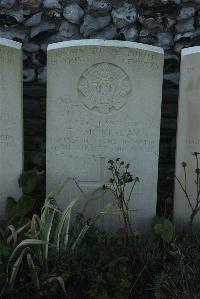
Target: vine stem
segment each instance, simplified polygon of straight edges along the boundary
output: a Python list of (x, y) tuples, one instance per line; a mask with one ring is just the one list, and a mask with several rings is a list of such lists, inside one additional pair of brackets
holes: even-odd
[(187, 189), (186, 191), (182, 184), (180, 180), (179, 180), (177, 176), (175, 176), (175, 178), (178, 182), (185, 195), (187, 199), (191, 209), (192, 209), (193, 212), (194, 210), (194, 209), (190, 200), (189, 196), (187, 192)]

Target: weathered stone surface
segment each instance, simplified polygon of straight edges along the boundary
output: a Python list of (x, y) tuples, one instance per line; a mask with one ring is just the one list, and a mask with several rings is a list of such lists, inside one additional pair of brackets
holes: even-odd
[(173, 50), (176, 51), (174, 52), (179, 54), (181, 51), (185, 46), (184, 45), (180, 43), (176, 43)]
[(194, 31), (195, 30), (194, 25), (194, 18), (191, 18), (184, 20), (177, 23), (176, 26), (175, 26), (178, 33), (183, 33), (191, 31)]
[(127, 28), (127, 27), (121, 29), (120, 32), (121, 33), (125, 36), (125, 40), (130, 41), (136, 41), (138, 37), (138, 31), (137, 27), (133, 25), (133, 26)]
[(23, 72), (23, 78), (24, 82), (33, 82), (36, 78), (36, 74), (34, 69), (25, 69)]
[(23, 148), (22, 125), (22, 57), (21, 44), (16, 42), (3, 39), (0, 38), (0, 163), (1, 167), (0, 172), (0, 216), (4, 215), (5, 200), (9, 197), (18, 198), (21, 193), (18, 184), (18, 178), (22, 172), (23, 164)]
[(45, 84), (46, 83), (46, 79), (47, 73), (46, 67), (42, 67), (38, 69), (38, 80), (40, 84)]
[(32, 38), (43, 32), (52, 32), (54, 31), (56, 26), (55, 25), (54, 23), (50, 23), (47, 21), (45, 22), (44, 22), (41, 24), (37, 26), (32, 28), (31, 31), (31, 35), (30, 33), (31, 38)]
[(90, 36), (90, 38), (99, 39), (110, 40), (114, 39), (114, 38), (117, 34), (117, 28), (113, 25), (111, 25), (107, 27), (101, 31), (94, 34)]
[(111, 11), (112, 9), (112, 5), (111, 1), (107, 0), (87, 0), (88, 6), (88, 10), (91, 11), (97, 12), (100, 13), (107, 13)]
[(0, 37), (8, 39), (12, 39), (13, 40), (17, 39), (19, 42), (19, 40), (23, 42), (27, 40), (28, 34), (25, 30), (21, 30), (14, 28), (9, 29), (7, 28), (1, 28), (0, 26)]
[[(194, 47), (182, 50), (181, 77), (179, 103), (178, 129), (177, 140), (176, 167), (176, 176), (184, 183), (184, 170), (181, 164), (186, 161), (187, 165), (186, 169), (187, 173), (187, 191), (190, 198), (191, 204), (194, 207), (196, 203), (197, 191), (197, 187), (195, 183), (197, 179), (197, 170), (195, 156), (191, 154), (195, 152), (200, 153), (200, 140), (199, 136), (200, 120), (199, 114), (200, 108), (200, 103), (199, 99), (200, 95), (200, 75), (199, 71), (200, 67), (200, 47)], [(189, 220), (192, 210), (185, 196), (178, 183), (176, 182), (175, 186), (174, 205), (174, 209), (175, 221), (178, 226), (184, 226)], [(199, 222), (199, 218), (195, 221)]]
[(63, 21), (61, 25), (60, 24), (59, 33), (62, 35), (68, 38), (72, 37), (78, 33), (78, 28), (77, 26), (66, 21)]
[(91, 15), (85, 15), (83, 24), (81, 26), (80, 31), (83, 35), (84, 37), (88, 37), (93, 34), (97, 31), (102, 29), (109, 25), (109, 24), (111, 21), (111, 17), (109, 16), (96, 17)]
[(11, 9), (13, 10), (8, 10), (5, 14), (14, 18), (18, 23), (22, 23), (24, 19), (23, 12), (23, 10), (21, 9)]
[(137, 11), (135, 7), (131, 4), (129, 4), (125, 2), (125, 3), (118, 8), (112, 10), (112, 15), (114, 24), (119, 28), (121, 28), (131, 24), (135, 23), (135, 22), (137, 18)]
[[(141, 183), (136, 186), (134, 197), (130, 204), (130, 209), (138, 212), (131, 212), (131, 220), (144, 228), (147, 223), (149, 224), (156, 211), (157, 185), (160, 121), (162, 90), (163, 58), (163, 51), (159, 48), (128, 42), (92, 40), (81, 40), (50, 45), (48, 49), (48, 61), (47, 133), (47, 191), (60, 182), (65, 176), (76, 177), (84, 191), (92, 191), (101, 186), (109, 179), (110, 175), (105, 169), (107, 160), (119, 157), (133, 164), (134, 174), (141, 178)], [(67, 190), (68, 197), (61, 195), (60, 205), (65, 206), (77, 192), (72, 184)], [(93, 214), (103, 206), (107, 200), (105, 196), (100, 199), (91, 203), (89, 214)], [(106, 227), (111, 230), (115, 228), (117, 216), (109, 216), (109, 220), (104, 219)], [(138, 88), (139, 84), (143, 88)]]
[[(25, 8), (24, 6), (23, 10), (24, 18), (27, 18), (31, 16), (32, 12), (31, 13), (32, 9), (28, 8)], [(34, 10), (35, 10), (35, 9), (34, 8)]]
[(18, 1), (14, 0), (1, 0), (0, 3), (0, 8), (5, 8), (9, 9), (13, 7), (13, 5)]
[(63, 13), (64, 18), (68, 21), (72, 23), (79, 24), (81, 21), (84, 15), (84, 11), (83, 10), (78, 4), (74, 3), (75, 4), (71, 4), (65, 7)]
[(157, 38), (158, 40), (157, 45), (161, 47), (165, 50), (168, 50), (173, 46), (174, 42), (173, 35), (171, 33), (167, 32), (162, 32), (157, 34)]
[(46, 8), (52, 9), (56, 8), (60, 9), (61, 8), (60, 1), (61, 0), (43, 0), (43, 6)]
[(142, 43), (154, 45), (156, 42), (156, 38), (155, 34), (150, 33), (147, 29), (142, 29), (139, 34), (139, 41)]
[(62, 15), (61, 10), (53, 9), (49, 9), (44, 12), (46, 14), (44, 15), (51, 19), (52, 22), (52, 20), (56, 21), (60, 19), (62, 19)]
[(195, 7), (191, 6), (192, 7), (183, 7), (180, 11), (180, 13), (178, 17), (178, 20), (182, 20), (187, 19), (194, 16), (195, 12)]
[(42, 2), (42, 0), (21, 0), (20, 4), (21, 3), (24, 7), (32, 8), (36, 8), (40, 7), (40, 6)]
[(60, 42), (63, 41), (71, 39), (80, 39), (81, 37), (79, 32), (79, 28), (74, 24), (72, 24), (66, 21), (63, 21), (60, 26), (59, 31), (58, 33), (53, 35), (49, 38), (47, 39), (47, 43), (45, 46), (45, 48), (47, 48), (47, 44), (50, 43)]
[(154, 31), (159, 30), (160, 32), (163, 28), (162, 19), (160, 15), (140, 15), (139, 20), (142, 25), (147, 29), (150, 31)]
[(172, 52), (167, 52), (166, 50), (165, 55), (165, 60), (174, 60), (179, 61), (179, 58), (177, 54), (176, 56), (176, 54)]
[(173, 29), (173, 28), (176, 23), (176, 18), (173, 16), (168, 16), (166, 17), (165, 30), (169, 30)]
[(164, 75), (164, 79), (173, 83), (177, 85), (179, 84), (179, 80), (180, 76), (179, 77), (179, 72), (174, 72), (172, 73), (165, 73)]
[(37, 66), (42, 66), (42, 64), (40, 60), (40, 56), (38, 52), (35, 52), (31, 54), (31, 61), (33, 65), (39, 67)]
[(33, 15), (33, 16), (25, 21), (24, 24), (26, 27), (32, 27), (40, 24), (41, 23), (42, 15), (44, 13), (40, 12)]
[(176, 43), (174, 49), (174, 51), (179, 52), (183, 48), (185, 48), (193, 46), (194, 44), (198, 44), (200, 40), (200, 29), (190, 32), (183, 33), (175, 35), (174, 40)]
[(40, 48), (38, 44), (34, 43), (27, 42), (23, 44), (23, 49), (28, 52), (32, 53), (33, 52), (37, 52), (39, 49)]

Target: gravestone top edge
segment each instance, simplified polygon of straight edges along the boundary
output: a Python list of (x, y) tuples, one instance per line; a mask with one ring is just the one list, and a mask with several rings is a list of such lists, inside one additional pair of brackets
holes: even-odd
[(131, 48), (141, 50), (149, 51), (164, 55), (164, 51), (162, 48), (144, 44), (134, 42), (110, 40), (90, 39), (86, 39), (82, 40), (74, 40), (61, 42), (50, 44), (47, 49), (48, 52), (54, 50), (60, 49), (73, 47), (90, 46), (98, 46), (126, 48)]
[(189, 55), (196, 54), (200, 53), (200, 46), (193, 46), (195, 47), (191, 47), (182, 49), (181, 54), (182, 57)]
[(18, 42), (3, 38), (0, 38), (0, 46), (4, 46), (17, 49), (19, 50), (22, 49), (22, 44)]

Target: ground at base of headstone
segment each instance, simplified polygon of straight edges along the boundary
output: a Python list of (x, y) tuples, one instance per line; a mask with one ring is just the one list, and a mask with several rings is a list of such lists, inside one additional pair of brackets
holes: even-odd
[(165, 242), (157, 237), (157, 240), (151, 241), (138, 238), (129, 240), (129, 243), (124, 244), (124, 239), (116, 234), (111, 239), (102, 231), (95, 227), (92, 227), (82, 243), (74, 250), (68, 248), (58, 256), (52, 251), (48, 259), (48, 271), (41, 269), (42, 265), (36, 264), (36, 248), (26, 252), (23, 257), (23, 261), (18, 260), (22, 257), (21, 253), (10, 271), (16, 269), (20, 263), (20, 270), (15, 278), (15, 283), (4, 289), (7, 279), (5, 260), (8, 259), (8, 253), (13, 250), (9, 247), (1, 247), (0, 251), (1, 255), (1, 266), (0, 270), (1, 282), (0, 288), (5, 292), (12, 286), (12, 292), (4, 295), (0, 298), (70, 298), (74, 299), (83, 298), (105, 298), (109, 299), (136, 298), (154, 299), (161, 298), (199, 298), (200, 290), (198, 286), (199, 269), (200, 261), (200, 249), (199, 234), (195, 235), (193, 241), (186, 245), (176, 240), (170, 243)]
[[(90, 219), (86, 219), (79, 213), (71, 224), (70, 219), (72, 215), (72, 209), (82, 197), (73, 199), (62, 212), (57, 205), (57, 197), (68, 183), (70, 178), (65, 178), (58, 187), (48, 196), (40, 209), (30, 210), (21, 217), (17, 212), (19, 208), (17, 203), (8, 201), (7, 205), (8, 221), (0, 226), (0, 298), (44, 298), (97, 299), (119, 299), (130, 298), (158, 299), (179, 298), (186, 299), (199, 298), (200, 294), (199, 280), (200, 270), (200, 230), (194, 231), (190, 238), (186, 235), (181, 236), (177, 234), (172, 223), (168, 218), (155, 216), (149, 226), (149, 233), (145, 235), (136, 234), (134, 230), (126, 230), (126, 219), (123, 226), (112, 233), (105, 232), (96, 221), (107, 215), (111, 206), (107, 205), (99, 213), (94, 215)], [(25, 194), (33, 192), (44, 174), (32, 171), (22, 175), (20, 182)], [(27, 198), (31, 201), (30, 196), (19, 200), (20, 209), (27, 207)], [(109, 160), (111, 170), (121, 163), (120, 159), (116, 161)], [(125, 183), (134, 182), (132, 174), (123, 177)], [(128, 168), (128, 164), (123, 164), (124, 168)]]

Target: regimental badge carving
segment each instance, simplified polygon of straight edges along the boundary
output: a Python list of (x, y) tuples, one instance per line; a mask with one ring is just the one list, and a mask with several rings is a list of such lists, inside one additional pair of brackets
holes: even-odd
[(81, 96), (82, 103), (90, 110), (100, 112), (98, 113), (107, 114), (119, 110), (126, 104), (128, 100), (128, 95), (132, 92), (130, 80), (127, 74), (118, 66), (113, 64), (107, 63), (100, 63), (92, 66), (84, 72), (81, 76), (79, 81), (78, 90)]

